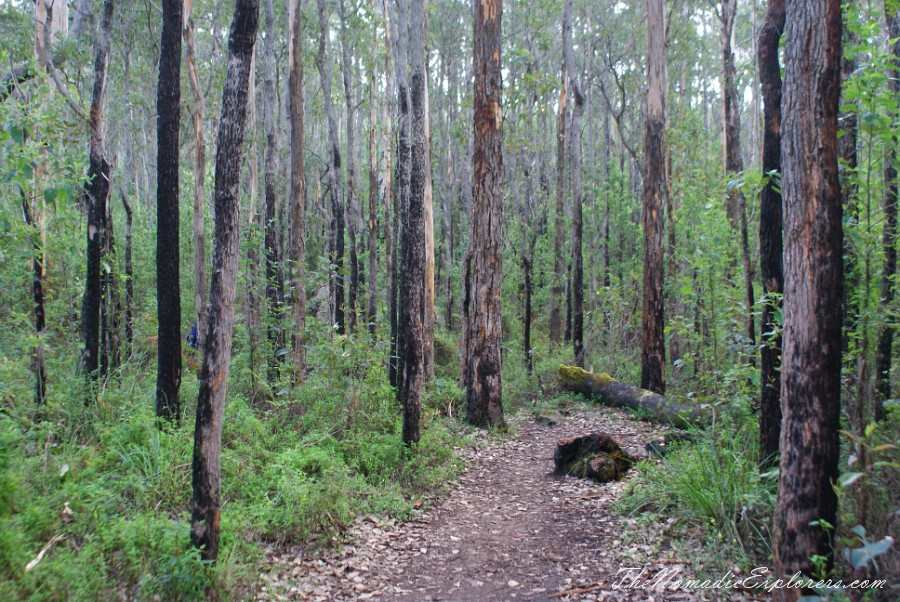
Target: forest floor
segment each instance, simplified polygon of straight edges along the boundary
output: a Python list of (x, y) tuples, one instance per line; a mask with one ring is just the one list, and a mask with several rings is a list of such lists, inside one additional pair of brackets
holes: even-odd
[[(426, 501), (409, 521), (394, 521), (372, 516), (361, 517), (348, 527), (347, 543), (341, 548), (313, 555), (301, 548), (266, 550), (267, 570), (260, 576), (254, 600), (342, 600), (453, 601), (548, 600), (671, 601), (717, 599), (717, 591), (663, 588), (659, 581), (692, 578), (699, 554), (687, 560), (671, 544), (674, 518), (650, 524), (614, 512), (612, 506), (638, 471), (631, 470), (623, 481), (599, 485), (587, 480), (553, 476), (553, 454), (558, 439), (602, 430), (613, 435), (627, 451), (641, 451), (648, 442), (661, 440), (666, 429), (634, 419), (622, 411), (602, 408), (568, 414), (558, 426), (539, 425), (532, 416), (523, 413), (510, 419), (511, 435), (504, 439), (483, 437), (485, 443), (458, 450), (468, 466), (446, 498)], [(647, 589), (625, 588), (627, 568), (643, 569)]]

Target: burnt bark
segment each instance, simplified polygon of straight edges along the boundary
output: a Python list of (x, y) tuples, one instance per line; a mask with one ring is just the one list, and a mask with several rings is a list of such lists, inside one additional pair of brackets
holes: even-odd
[(762, 169), (768, 178), (760, 193), (760, 222), (759, 226), (760, 270), (766, 297), (761, 316), (760, 381), (761, 386), (759, 407), (760, 459), (764, 469), (777, 462), (781, 424), (781, 377), (780, 368), (782, 339), (780, 333), (781, 326), (775, 322), (775, 316), (780, 309), (784, 278), (782, 261), (783, 239), (782, 199), (777, 179), (781, 169), (781, 108), (782, 86), (778, 49), (785, 22), (785, 0), (768, 0), (766, 17), (759, 34), (758, 56), (764, 111), (764, 123)]
[(647, 65), (649, 89), (646, 106), (645, 127), (645, 142), (642, 221), (644, 232), (642, 330), (642, 356), (641, 387), (663, 395), (665, 390), (664, 297), (663, 210), (668, 190), (665, 166), (667, 81), (664, 21), (662, 0), (647, 0), (648, 58)]
[(87, 221), (86, 277), (82, 306), (81, 326), (83, 345), (80, 361), (83, 372), (96, 379), (99, 362), (101, 331), (101, 302), (102, 292), (101, 265), (106, 236), (111, 167), (105, 156), (101, 113), (106, 94), (109, 42), (114, 4), (113, 0), (104, 0), (104, 9), (100, 27), (96, 33), (94, 41), (94, 76), (88, 125), (90, 133), (88, 177), (84, 190)]
[[(368, 228), (368, 239), (367, 243), (368, 259), (368, 273), (367, 310), (366, 314), (367, 330), (373, 342), (375, 341), (377, 325), (377, 239), (378, 235), (377, 220), (378, 173), (376, 165), (376, 109), (372, 85), (369, 89), (370, 117), (370, 124), (368, 145), (369, 155), (369, 179), (368, 202), (369, 215), (367, 224)], [(374, 82), (374, 68), (369, 75)]]
[(133, 211), (122, 184), (121, 197), (126, 214), (125, 229), (124, 267), (125, 279), (125, 322), (126, 352), (129, 357), (132, 353), (132, 347), (134, 339), (134, 277), (132, 255), (132, 239)]
[(302, 0), (293, 0), (290, 4), (290, 20), (289, 37), (290, 41), (289, 62), (289, 103), (291, 136), (290, 141), (290, 241), (291, 257), (294, 267), (294, 282), (291, 288), (294, 328), (294, 334), (292, 342), (292, 360), (295, 373), (295, 380), (303, 380), (306, 373), (306, 302), (305, 280), (306, 193), (304, 175), (304, 120), (302, 10)]
[[(832, 569), (834, 549), (832, 527), (823, 527), (821, 521), (837, 526), (837, 495), (832, 486), (838, 476), (841, 374), (842, 226), (841, 198), (837, 162), (837, 113), (840, 90), (841, 29), (841, 0), (808, 3), (788, 2), (786, 12), (785, 76), (782, 103), (782, 184), (785, 236), (784, 263), (784, 345), (781, 375), (782, 424), (779, 487), (774, 524), (773, 550), (776, 575), (812, 574), (817, 570), (810, 558), (817, 555), (825, 559), (824, 571)], [(812, 591), (785, 589), (775, 591), (779, 599), (793, 600)]]
[[(884, 420), (885, 412), (882, 402), (891, 398), (891, 365), (893, 357), (892, 350), (895, 326), (889, 312), (894, 300), (894, 278), (897, 271), (897, 227), (898, 195), (900, 195), (900, 183), (898, 183), (896, 137), (895, 136), (884, 159), (884, 195), (883, 200), (884, 220), (882, 238), (884, 257), (882, 269), (880, 305), (883, 322), (879, 330), (875, 356), (875, 398), (874, 415), (877, 420)], [(894, 68), (888, 69), (888, 90), (893, 97), (900, 99), (900, 47), (900, 14), (896, 6), (892, 12), (888, 7), (892, 4), (888, 2), (885, 7), (885, 13), (888, 37), (895, 42), (891, 46)]]
[(329, 160), (328, 180), (331, 205), (331, 218), (328, 239), (329, 256), (331, 273), (329, 280), (332, 323), (339, 335), (345, 333), (345, 316), (344, 231), (345, 227), (343, 190), (341, 179), (341, 157), (339, 148), (338, 129), (332, 98), (332, 64), (327, 52), (330, 30), (325, 0), (318, 0), (318, 14), (320, 29), (320, 38), (315, 61), (320, 75), (323, 91), (323, 102), (327, 117), (329, 142), (328, 156)]
[(156, 414), (158, 419), (176, 422), (180, 421), (181, 347), (181, 321), (179, 233), (179, 154), (182, 0), (164, 0), (163, 5), (163, 23), (160, 46), (159, 75), (157, 93), (157, 261), (158, 369), (156, 391)]
[(411, 71), (410, 91), (412, 114), (411, 120), (410, 183), (409, 199), (401, 216), (403, 235), (401, 239), (401, 270), (403, 274), (400, 289), (400, 367), (398, 375), (398, 400), (403, 408), (403, 442), (408, 445), (419, 440), (421, 406), (425, 375), (424, 357), (425, 285), (425, 200), (426, 172), (429, 168), (426, 132), (426, 90), (424, 36), (425, 0), (414, 0), (410, 3), (409, 60)]
[(574, 72), (574, 63), (572, 43), (572, 0), (566, 0), (563, 34), (563, 41), (566, 69), (570, 75), (573, 99), (572, 124), (569, 140), (569, 168), (571, 177), (573, 212), (571, 243), (572, 275), (570, 295), (572, 322), (571, 338), (576, 365), (584, 367), (584, 320), (583, 285), (584, 277), (582, 241), (583, 235), (583, 199), (581, 179), (581, 161), (582, 123), (585, 101), (578, 78)]
[(26, 224), (33, 230), (29, 233), (32, 239), (32, 299), (34, 318), (34, 330), (37, 341), (32, 352), (32, 368), (35, 378), (35, 403), (39, 405), (44, 403), (46, 392), (46, 371), (43, 338), (46, 327), (46, 316), (44, 304), (43, 278), (44, 274), (44, 257), (43, 242), (40, 235), (39, 225), (32, 210), (30, 201), (24, 190), (21, 190), (23, 215)]
[(215, 239), (208, 319), (206, 326), (206, 347), (203, 358), (196, 416), (192, 470), (192, 500), (191, 541), (199, 549), (204, 560), (215, 561), (218, 555), (221, 500), (221, 481), (220, 460), (222, 425), (234, 322), (234, 306), (240, 237), (240, 185), (241, 163), (252, 56), (259, 19), (259, 0), (237, 0), (229, 36), (228, 68), (224, 85), (215, 161)]
[(501, 95), (502, 91), (501, 48), (502, 0), (473, 0), (474, 26), (474, 98), (473, 201), (469, 246), (464, 262), (463, 321), (462, 346), (463, 380), (466, 390), (466, 420), (473, 425), (505, 428), (502, 403), (501, 360), (501, 296), (503, 221), (503, 188)]
[(275, 110), (277, 101), (275, 86), (275, 52), (274, 48), (275, 24), (273, 0), (264, 0), (264, 9), (266, 33), (263, 44), (263, 116), (266, 144), (264, 162), (264, 236), (266, 291), (266, 297), (268, 310), (267, 331), (268, 346), (267, 351), (268, 381), (271, 385), (277, 380), (279, 359), (278, 351), (284, 347), (284, 334), (282, 325), (283, 307), (283, 283), (281, 279), (279, 248), (277, 237), (276, 207), (278, 203), (276, 185), (279, 179), (276, 169), (277, 141), (275, 121)]

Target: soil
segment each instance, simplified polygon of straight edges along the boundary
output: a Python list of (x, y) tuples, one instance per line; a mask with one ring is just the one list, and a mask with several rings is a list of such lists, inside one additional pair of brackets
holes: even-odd
[[(689, 562), (680, 562), (666, 535), (674, 525), (673, 519), (648, 527), (611, 509), (636, 471), (630, 471), (624, 480), (600, 485), (587, 480), (553, 476), (553, 453), (558, 439), (600, 431), (611, 434), (625, 450), (646, 457), (645, 444), (661, 440), (666, 428), (632, 419), (619, 409), (599, 408), (566, 416), (558, 426), (539, 425), (533, 417), (522, 415), (511, 420), (514, 436), (473, 449), (459, 450), (468, 466), (449, 495), (404, 523), (371, 516), (358, 518), (350, 528), (348, 546), (313, 557), (306, 557), (302, 549), (267, 550), (268, 572), (262, 574), (255, 600), (501, 601), (510, 600), (549, 601), (563, 600), (674, 601), (705, 599), (696, 591), (666, 588), (659, 585), (661, 571), (668, 571), (673, 580), (692, 577)], [(646, 588), (624, 588), (627, 567), (645, 569)]]

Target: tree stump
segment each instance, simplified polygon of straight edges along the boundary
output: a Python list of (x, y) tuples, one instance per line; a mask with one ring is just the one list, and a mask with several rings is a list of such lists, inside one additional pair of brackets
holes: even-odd
[(602, 483), (620, 479), (635, 460), (631, 455), (624, 451), (612, 437), (606, 433), (598, 432), (579, 437), (568, 438), (559, 440), (554, 455), (555, 475), (565, 475), (586, 478)]

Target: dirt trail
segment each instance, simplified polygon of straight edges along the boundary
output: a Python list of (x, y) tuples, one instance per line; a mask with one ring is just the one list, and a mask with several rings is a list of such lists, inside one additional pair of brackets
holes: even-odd
[(559, 438), (601, 430), (611, 433), (624, 448), (641, 449), (648, 441), (661, 438), (662, 429), (629, 418), (622, 411), (603, 409), (570, 415), (558, 426), (537, 425), (529, 416), (513, 420), (519, 436), (480, 449), (463, 451), (468, 468), (447, 498), (405, 524), (364, 516), (351, 526), (356, 542), (322, 558), (304, 558), (299, 550), (270, 554), (271, 571), (266, 574), (256, 600), (351, 600), (408, 601), (441, 600), (487, 602), (505, 600), (700, 600), (690, 591), (631, 590), (612, 587), (623, 578), (616, 573), (625, 567), (643, 567), (653, 576), (665, 568), (683, 579), (690, 568), (676, 559), (666, 540), (666, 523), (651, 533), (609, 511), (625, 487), (625, 482), (596, 485), (589, 481), (552, 476), (554, 447)]

